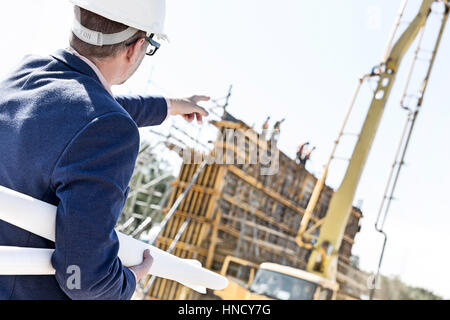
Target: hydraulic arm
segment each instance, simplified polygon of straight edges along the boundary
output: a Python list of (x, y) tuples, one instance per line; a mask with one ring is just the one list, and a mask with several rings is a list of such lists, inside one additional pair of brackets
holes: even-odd
[(398, 70), (402, 60), (411, 45), (427, 22), (434, 0), (424, 0), (415, 18), (401, 35), (392, 47), (389, 45), (387, 53), (379, 67), (369, 75), (378, 77), (377, 86), (368, 112), (343, 180), (339, 188), (332, 198), (326, 215), (321, 227), (319, 237), (314, 245), (303, 241), (306, 227), (309, 221), (310, 215), (316, 203), (325, 181), (328, 165), (324, 171), (324, 176), (319, 180), (311, 198), (311, 202), (304, 216), (297, 238), (297, 243), (304, 247), (313, 248), (307, 266), (307, 270), (319, 274), (324, 277), (335, 280), (337, 271), (338, 253), (344, 234), (348, 219), (350, 215), (355, 193), (368, 157), (370, 150), (397, 75)]

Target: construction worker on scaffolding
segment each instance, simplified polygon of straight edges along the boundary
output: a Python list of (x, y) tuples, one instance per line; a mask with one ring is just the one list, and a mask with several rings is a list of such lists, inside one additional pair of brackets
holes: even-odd
[[(0, 84), (0, 149), (8, 151), (0, 153), (0, 185), (17, 191), (57, 206), (56, 231), (56, 244), (0, 220), (0, 245), (7, 246), (55, 249), (51, 262), (56, 272), (56, 276), (0, 276), (0, 299), (131, 299), (137, 282), (147, 274), (152, 262), (150, 253), (145, 251), (142, 265), (125, 268), (118, 257), (119, 243), (114, 228), (127, 198), (130, 181), (140, 146), (139, 127), (159, 125), (170, 115), (180, 115), (190, 122), (196, 119), (200, 122), (209, 113), (196, 103), (210, 99), (204, 96), (197, 96), (187, 99), (170, 99), (147, 96), (113, 96), (110, 86), (122, 84), (133, 75), (146, 55), (153, 56), (160, 47), (160, 39), (164, 40), (165, 0), (73, 0), (75, 15), (69, 48), (45, 57), (29, 56)], [(78, 281), (73, 282), (73, 270), (79, 270)]]
[(297, 150), (296, 157), (296, 161), (297, 163), (302, 165), (305, 166), (310, 159), (311, 156), (313, 151), (315, 151), (316, 147), (310, 148), (311, 149), (306, 149), (310, 144), (310, 142), (305, 142), (301, 144), (300, 144)]
[(305, 166), (310, 159), (313, 152), (315, 151), (316, 147), (314, 147), (303, 151), (303, 155), (301, 160), (301, 164)]
[(303, 162), (304, 149), (311, 143), (309, 142), (303, 142), (305, 143), (301, 143), (297, 149), (296, 158), (296, 162), (300, 164)]
[(262, 126), (261, 140), (267, 140), (267, 136), (269, 128), (269, 122), (271, 118), (269, 115), (265, 121)]
[(275, 146), (278, 142), (280, 136), (281, 126), (285, 121), (287, 119), (283, 119), (279, 121), (277, 121), (274, 125), (273, 130), (270, 138), (273, 144), (274, 142)]

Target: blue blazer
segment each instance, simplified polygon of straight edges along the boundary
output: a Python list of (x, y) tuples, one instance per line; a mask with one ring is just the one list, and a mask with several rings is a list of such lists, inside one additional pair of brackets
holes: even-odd
[(51, 260), (57, 276), (0, 276), (0, 299), (131, 299), (136, 286), (136, 280), (132, 272), (123, 265), (117, 255), (119, 247), (118, 239), (114, 229), (125, 203), (129, 189), (128, 185), (132, 175), (140, 144), (138, 127), (160, 125), (167, 117), (167, 105), (164, 97), (130, 96), (113, 97), (104, 89), (92, 68), (76, 56), (65, 50), (61, 50), (48, 57), (26, 56), (22, 62), (0, 85), (0, 185), (17, 191), (57, 206), (56, 231), (56, 244), (0, 220), (0, 246), (11, 246), (56, 249)]

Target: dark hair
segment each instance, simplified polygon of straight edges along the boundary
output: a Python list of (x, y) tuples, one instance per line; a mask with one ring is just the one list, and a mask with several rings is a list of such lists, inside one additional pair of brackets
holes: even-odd
[[(146, 31), (139, 31), (129, 39), (119, 44), (100, 46), (96, 46), (86, 43), (81, 40), (72, 32), (70, 39), (70, 45), (80, 54), (89, 58), (103, 58), (114, 57), (127, 46), (146, 36)], [(107, 34), (117, 33), (126, 30), (128, 26), (108, 19), (82, 8), (75, 6), (74, 8), (75, 18), (85, 27), (91, 30)]]

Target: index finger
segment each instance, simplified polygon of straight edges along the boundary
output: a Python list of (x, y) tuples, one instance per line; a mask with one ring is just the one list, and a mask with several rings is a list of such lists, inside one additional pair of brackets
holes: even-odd
[(196, 96), (198, 95), (194, 96), (190, 99), (196, 103), (203, 101), (209, 101), (211, 98), (208, 96)]

